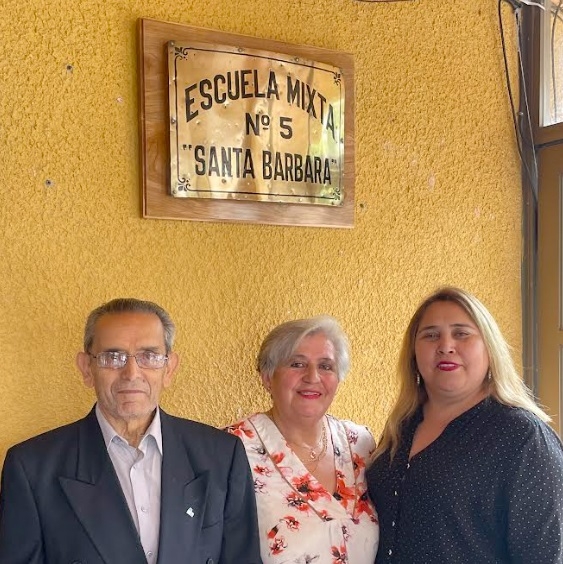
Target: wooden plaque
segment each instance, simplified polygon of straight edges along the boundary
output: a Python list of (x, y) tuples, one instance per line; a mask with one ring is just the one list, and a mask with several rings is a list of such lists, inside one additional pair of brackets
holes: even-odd
[[(140, 151), (141, 155), (141, 179), (143, 199), (143, 217), (149, 218), (236, 222), (327, 227), (353, 227), (354, 211), (354, 112), (353, 59), (350, 54), (313, 47), (301, 46), (147, 19), (138, 19)], [(173, 197), (171, 193), (170, 156), (169, 70), (168, 64), (169, 42), (207, 44), (211, 47), (218, 45), (229, 45), (241, 49), (270, 51), (299, 59), (316, 61), (337, 67), (341, 70), (345, 94), (343, 143), (344, 153), (342, 176), (344, 198), (341, 205), (333, 207), (295, 203), (280, 203), (269, 201), (248, 201), (224, 199), (188, 199)]]

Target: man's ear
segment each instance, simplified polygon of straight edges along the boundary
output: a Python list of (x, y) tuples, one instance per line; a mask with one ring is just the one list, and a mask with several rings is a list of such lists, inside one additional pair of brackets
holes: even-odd
[(170, 386), (176, 371), (179, 365), (179, 357), (177, 353), (171, 351), (168, 355), (168, 359), (167, 363), (165, 367), (166, 368), (166, 372), (163, 379), (163, 386), (166, 388)]
[(83, 381), (86, 387), (90, 388), (94, 388), (94, 378), (91, 369), (91, 358), (89, 354), (84, 352), (79, 352), (76, 357), (76, 364), (81, 373), (82, 373)]

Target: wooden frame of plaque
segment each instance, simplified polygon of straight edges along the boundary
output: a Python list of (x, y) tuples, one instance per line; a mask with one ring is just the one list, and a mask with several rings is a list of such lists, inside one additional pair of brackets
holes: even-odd
[[(309, 46), (302, 46), (142, 18), (138, 22), (139, 106), (142, 207), (143, 217), (148, 218), (256, 223), (263, 224), (351, 228), (354, 221), (354, 68), (352, 54)], [(340, 69), (336, 75), (345, 97), (342, 132), (333, 123), (332, 134), (337, 135), (342, 147), (342, 162), (330, 159), (330, 168), (339, 164), (340, 185), (329, 193), (343, 196), (328, 205), (316, 205), (311, 201), (322, 202), (322, 198), (295, 198), (295, 203), (288, 197), (277, 202), (269, 193), (258, 202), (224, 196), (217, 198), (178, 198), (171, 168), (171, 128), (176, 120), (169, 103), (169, 55), (175, 44), (190, 45), (209, 45), (210, 52), (217, 46), (230, 46), (239, 51), (279, 53), (289, 61), (313, 61)], [(310, 175), (315, 174), (319, 184), (330, 175), (328, 158), (324, 169), (311, 163)], [(302, 84), (303, 92), (302, 110), (306, 110), (305, 97), (309, 97), (310, 112), (322, 124), (313, 107), (314, 88), (309, 87), (309, 94), (304, 88), (308, 85)], [(247, 114), (247, 132), (259, 126), (258, 113)], [(286, 168), (288, 158), (292, 164), (291, 153), (284, 153)], [(205, 164), (200, 155), (196, 155), (204, 172)], [(179, 145), (179, 152), (189, 149), (187, 144)], [(275, 81), (268, 86), (270, 92), (275, 92)], [(184, 178), (178, 189), (186, 190)], [(196, 117), (186, 109), (186, 115)], [(212, 169), (208, 162), (207, 171)]]

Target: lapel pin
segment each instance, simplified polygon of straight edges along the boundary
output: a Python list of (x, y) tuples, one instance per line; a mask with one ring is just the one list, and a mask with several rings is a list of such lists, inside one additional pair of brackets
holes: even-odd
[(186, 512), (186, 514), (193, 518), (194, 516), (194, 512), (192, 508), (193, 507), (189, 507)]

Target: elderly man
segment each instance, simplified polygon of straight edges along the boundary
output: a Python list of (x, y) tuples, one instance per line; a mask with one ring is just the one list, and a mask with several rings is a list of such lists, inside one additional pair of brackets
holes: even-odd
[(0, 498), (0, 564), (155, 564), (260, 564), (254, 491), (244, 448), (238, 439), (206, 425), (168, 415), (158, 405), (162, 390), (169, 386), (178, 365), (178, 355), (172, 351), (175, 328), (168, 314), (154, 303), (132, 299), (116, 299), (97, 308), (89, 316), (85, 327), (84, 350), (77, 355), (77, 363), (86, 386), (95, 388), (97, 404), (85, 418), (28, 440), (9, 449), (4, 465)]

